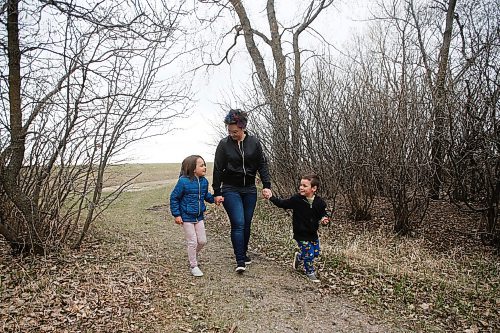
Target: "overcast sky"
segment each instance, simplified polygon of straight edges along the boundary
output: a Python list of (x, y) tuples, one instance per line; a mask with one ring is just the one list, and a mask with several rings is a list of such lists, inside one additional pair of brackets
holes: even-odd
[[(250, 72), (252, 68), (241, 37), (239, 45), (242, 51), (237, 54), (230, 65), (225, 64), (208, 71), (198, 71), (194, 81), (195, 101), (189, 118), (176, 121), (174, 125), (177, 129), (167, 134), (155, 137), (136, 144), (126, 151), (126, 163), (180, 163), (187, 155), (196, 154), (203, 156), (207, 162), (213, 161), (216, 144), (221, 137), (217, 133), (223, 126), (224, 111), (220, 105), (230, 101), (231, 92), (240, 90), (242, 85), (248, 82)], [(330, 8), (317, 18), (313, 27), (322, 34), (329, 42), (342, 49), (352, 32), (361, 29), (362, 25), (358, 20), (366, 16), (365, 6), (369, 0), (352, 1)], [(297, 17), (297, 12), (302, 12), (303, 5), (309, 1), (297, 0), (282, 0), (276, 2), (276, 9), (279, 20), (292, 22), (292, 18)], [(321, 44), (320, 40), (311, 37), (304, 33), (301, 37), (300, 43), (303, 47), (314, 48), (315, 44)], [(262, 18), (262, 22), (265, 23), (265, 1), (260, 0), (250, 2), (255, 6), (261, 7), (254, 13)], [(258, 29), (267, 32), (266, 25)], [(236, 109), (239, 105), (230, 105)], [(214, 126), (219, 126), (218, 131)]]

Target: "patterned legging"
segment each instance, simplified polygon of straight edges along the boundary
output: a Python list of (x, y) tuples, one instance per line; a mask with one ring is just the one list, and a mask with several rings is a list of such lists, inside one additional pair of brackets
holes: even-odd
[(298, 241), (297, 239), (297, 243), (301, 250), (300, 255), (300, 260), (303, 260), (305, 272), (308, 274), (314, 273), (315, 271), (313, 263), (314, 263), (314, 258), (318, 257), (320, 253), (320, 247), (319, 240), (313, 241)]

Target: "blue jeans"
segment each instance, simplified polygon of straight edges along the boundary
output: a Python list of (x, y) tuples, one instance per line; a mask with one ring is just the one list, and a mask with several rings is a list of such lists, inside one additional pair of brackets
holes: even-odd
[(251, 224), (257, 200), (257, 193), (240, 193), (233, 191), (223, 193), (224, 200), (223, 205), (228, 215), (231, 225), (231, 239), (236, 261), (238, 266), (245, 266), (244, 264), (247, 254), (248, 246), (251, 230)]

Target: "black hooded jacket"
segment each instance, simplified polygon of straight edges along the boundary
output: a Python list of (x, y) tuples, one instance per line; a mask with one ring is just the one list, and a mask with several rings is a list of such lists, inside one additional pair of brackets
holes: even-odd
[(238, 187), (247, 187), (255, 185), (255, 178), (258, 171), (264, 188), (271, 188), (271, 181), (266, 158), (263, 152), (262, 147), (258, 139), (254, 136), (247, 134), (244, 139), (240, 144), (229, 136), (226, 137), (220, 141), (217, 147), (215, 155), (213, 175), (213, 182), (214, 196), (220, 196), (222, 184)]
[(327, 215), (326, 210), (326, 204), (324, 200), (318, 196), (315, 196), (311, 205), (303, 195), (296, 194), (288, 199), (281, 199), (273, 196), (269, 200), (278, 207), (286, 209), (292, 209), (293, 213), (293, 239), (300, 241), (313, 241), (318, 240), (318, 231), (320, 220)]

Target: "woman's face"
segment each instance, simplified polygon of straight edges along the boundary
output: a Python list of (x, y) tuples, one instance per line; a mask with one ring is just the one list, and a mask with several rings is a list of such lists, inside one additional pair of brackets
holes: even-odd
[(237, 126), (237, 124), (231, 124), (227, 126), (228, 133), (232, 139), (238, 141), (242, 141), (244, 137), (244, 130)]

